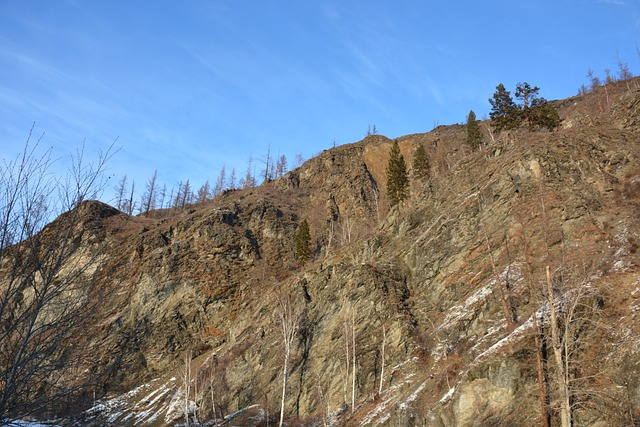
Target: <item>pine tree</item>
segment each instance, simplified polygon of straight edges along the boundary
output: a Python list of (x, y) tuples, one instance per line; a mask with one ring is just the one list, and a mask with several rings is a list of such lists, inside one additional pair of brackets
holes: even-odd
[(492, 109), (490, 115), (493, 127), (498, 131), (515, 128), (520, 124), (519, 111), (517, 106), (511, 96), (509, 91), (507, 91), (503, 84), (499, 84), (496, 88), (493, 98), (488, 100), (492, 104)]
[(311, 239), (308, 221), (304, 218), (299, 224), (295, 239), (295, 251), (296, 257), (300, 264), (304, 264), (308, 260), (311, 258), (311, 250), (310, 245)]
[(430, 175), (430, 165), (428, 157), (425, 148), (423, 144), (419, 144), (414, 153), (413, 162), (413, 173), (415, 178), (420, 179), (427, 179)]
[(467, 118), (466, 128), (467, 130), (467, 136), (466, 143), (475, 151), (482, 143), (482, 136), (480, 128), (478, 123), (476, 119), (476, 116), (473, 110), (471, 110)]
[(390, 153), (387, 169), (387, 194), (389, 198), (391, 207), (395, 205), (399, 202), (404, 200), (408, 197), (409, 189), (409, 181), (404, 158), (401, 153), (397, 140), (394, 140)]
[(528, 131), (533, 131), (539, 128), (544, 128), (552, 130), (558, 127), (561, 121), (557, 112), (553, 106), (544, 98), (538, 96), (539, 87), (532, 87), (527, 82), (522, 83), (518, 83), (516, 87), (516, 98), (523, 102), (518, 107), (520, 111), (520, 120), (526, 123)]
[(492, 106), (492, 110), (490, 114), (492, 121), (492, 125), (496, 130), (513, 129), (519, 127), (524, 121), (528, 130), (533, 131), (540, 128), (545, 128), (551, 130), (555, 129), (560, 125), (561, 120), (555, 108), (544, 98), (538, 96), (539, 88), (530, 86), (527, 82), (523, 83), (518, 83), (516, 87), (516, 98), (520, 100), (520, 104), (516, 104), (511, 97), (502, 84), (498, 85), (492, 99), (489, 100)]

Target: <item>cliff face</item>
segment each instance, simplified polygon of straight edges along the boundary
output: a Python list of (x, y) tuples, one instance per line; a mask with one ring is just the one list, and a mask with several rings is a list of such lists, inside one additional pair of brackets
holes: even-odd
[[(640, 236), (640, 93), (621, 86), (604, 106), (595, 93), (557, 103), (564, 125), (554, 133), (511, 131), (488, 143), (485, 151), (472, 153), (463, 145), (465, 130), (463, 126), (440, 127), (431, 132), (399, 138), (408, 165), (416, 144), (426, 144), (433, 175), (427, 182), (412, 181), (411, 199), (389, 210), (385, 195), (385, 170), (391, 141), (378, 135), (324, 152), (279, 180), (248, 190), (228, 192), (213, 201), (181, 212), (165, 213), (162, 219), (130, 217), (94, 203), (103, 214), (93, 237), (103, 242), (96, 272), (106, 271), (120, 280), (119, 291), (107, 302), (115, 313), (102, 323), (93, 344), (118, 349), (118, 370), (101, 386), (106, 396), (82, 416), (85, 423), (128, 425), (172, 425), (184, 421), (185, 407), (202, 421), (244, 425), (271, 424), (279, 415), (284, 356), (281, 312), (292, 312), (295, 330), (284, 409), (290, 423), (348, 425), (541, 425), (542, 401), (555, 424), (561, 406), (558, 385), (560, 369), (554, 360), (551, 314), (555, 314), (570, 383), (572, 417), (576, 425), (630, 425), (640, 419), (640, 280), (637, 249)], [(297, 223), (304, 217), (310, 221), (315, 259), (300, 267), (293, 252)], [(186, 361), (191, 363), (189, 405), (184, 404)]]

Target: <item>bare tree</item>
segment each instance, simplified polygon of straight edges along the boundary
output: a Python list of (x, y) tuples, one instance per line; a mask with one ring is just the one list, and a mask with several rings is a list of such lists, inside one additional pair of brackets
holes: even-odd
[(512, 332), (515, 328), (517, 320), (517, 315), (515, 314), (515, 310), (511, 302), (508, 286), (504, 285), (496, 266), (496, 264), (493, 256), (493, 252), (486, 230), (484, 230), (484, 236), (490, 262), (496, 285), (498, 287), (501, 306), (507, 325), (508, 330)]
[(204, 204), (210, 197), (212, 192), (211, 191), (210, 185), (208, 179), (200, 188), (198, 191), (197, 198), (197, 203), (200, 204)]
[(82, 157), (85, 151), (79, 150), (72, 158), (68, 176), (61, 179), (53, 174), (51, 149), (39, 154), (39, 140), (32, 145), (32, 129), (19, 157), (12, 161), (3, 160), (0, 177), (0, 426), (28, 416), (44, 415), (45, 411), (59, 412), (76, 400), (80, 392), (92, 386), (102, 371), (95, 359), (80, 356), (79, 352), (91, 343), (94, 322), (104, 313), (104, 301), (115, 286), (113, 278), (95, 278), (93, 268), (100, 249), (89, 250), (81, 244), (91, 232), (89, 225), (93, 219), (92, 202), (84, 202), (99, 195), (106, 185), (103, 175), (108, 161), (114, 154), (113, 145), (99, 154), (95, 162), (86, 162)]
[(135, 181), (132, 181), (131, 186), (130, 194), (123, 211), (131, 215), (133, 214), (135, 207), (134, 195), (135, 193)]
[(283, 154), (278, 158), (275, 171), (275, 178), (279, 178), (283, 176), (287, 171), (287, 159), (285, 155)]
[(124, 175), (118, 182), (115, 188), (116, 194), (116, 208), (124, 212), (125, 201), (124, 197), (127, 190), (126, 188), (127, 182), (127, 175)]
[(572, 425), (571, 420), (571, 409), (568, 372), (566, 368), (565, 361), (563, 354), (563, 349), (561, 333), (559, 329), (558, 317), (555, 294), (553, 287), (549, 266), (546, 266), (546, 273), (547, 295), (551, 320), (550, 324), (551, 332), (552, 347), (556, 364), (557, 373), (556, 377), (558, 381), (558, 390), (560, 397), (560, 415), (562, 427), (569, 427)]
[(283, 426), (284, 417), (286, 390), (289, 374), (290, 361), (292, 348), (300, 325), (300, 313), (295, 306), (290, 294), (280, 295), (278, 301), (278, 310), (276, 314), (276, 320), (280, 327), (283, 340), (284, 353), (283, 372), (283, 377), (280, 412), (279, 427)]
[(352, 304), (347, 304), (345, 307), (343, 317), (345, 348), (345, 369), (343, 378), (344, 384), (344, 392), (345, 404), (347, 399), (347, 389), (349, 381), (349, 375), (351, 375), (351, 412), (355, 413), (355, 402), (356, 366), (357, 356), (356, 347), (355, 314), (354, 308)]
[(182, 180), (178, 183), (178, 187), (177, 191), (176, 196), (173, 200), (172, 205), (172, 209), (176, 209), (181, 206), (182, 197), (183, 191), (183, 187), (184, 185)]
[(182, 195), (181, 200), (181, 208), (184, 209), (187, 205), (192, 203), (193, 201), (193, 193), (191, 188), (190, 181), (188, 178), (183, 187)]
[(213, 189), (213, 196), (214, 198), (221, 194), (225, 186), (226, 180), (226, 169), (224, 164), (221, 169)]
[(342, 242), (341, 240), (342, 245), (347, 245), (351, 243), (353, 230), (353, 224), (348, 214), (342, 218), (340, 222), (341, 230), (341, 236)]
[(263, 182), (268, 182), (272, 180), (273, 179), (273, 175), (274, 169), (273, 160), (271, 157), (270, 148), (270, 144), (269, 144), (267, 149), (267, 153), (263, 161), (265, 167), (263, 171)]
[(233, 168), (229, 176), (227, 186), (230, 190), (235, 190), (236, 188), (236, 172), (235, 168)]
[(587, 77), (589, 80), (590, 85), (590, 89), (593, 91), (602, 85), (600, 78), (596, 76), (593, 70), (590, 68), (587, 72)]
[(378, 391), (378, 395), (380, 395), (382, 391), (384, 379), (385, 357), (386, 335), (386, 328), (384, 324), (383, 324), (382, 329), (382, 333), (381, 356), (381, 369), (379, 386)]
[(183, 384), (184, 400), (183, 402), (184, 406), (183, 408), (186, 426), (190, 426), (190, 401), (192, 377), (191, 368), (192, 351), (190, 349), (185, 352), (184, 359), (184, 364), (181, 370), (181, 377)]
[[(608, 405), (615, 405), (615, 392), (608, 391), (600, 384), (594, 388), (594, 381), (608, 381), (598, 366), (594, 366), (588, 353), (593, 346), (593, 340), (606, 326), (600, 318), (603, 299), (600, 287), (591, 283), (597, 276), (592, 268), (602, 262), (601, 253), (596, 257), (590, 255), (592, 248), (585, 252), (580, 245), (565, 245), (565, 239), (560, 220), (547, 210), (547, 201), (554, 200), (554, 193), (539, 181), (538, 200), (533, 204), (539, 206), (539, 212), (530, 217), (523, 213), (518, 213), (520, 226), (519, 232), (524, 260), (524, 278), (529, 287), (530, 297), (538, 302), (532, 316), (537, 374), (542, 426), (550, 426), (555, 413), (562, 427), (574, 425), (576, 412), (583, 406), (606, 401)], [(536, 209), (530, 203), (524, 203), (519, 211), (532, 207), (531, 211)]]
[(630, 84), (630, 80), (633, 76), (633, 75), (629, 68), (628, 64), (623, 62), (621, 59), (618, 51), (616, 51), (617, 64), (619, 71), (619, 78), (621, 81), (625, 81), (628, 90), (631, 90)]
[(167, 190), (166, 183), (165, 185), (164, 183), (162, 188), (158, 193), (158, 200), (159, 198), (158, 205), (158, 209), (162, 210), (163, 209), (165, 208), (165, 204), (164, 206), (166, 196), (167, 194)]
[[(351, 326), (352, 352), (352, 413), (356, 412), (355, 411), (355, 395), (356, 389), (355, 391), (356, 377), (356, 343), (355, 320), (355, 311), (352, 306), (351, 315)], [(375, 131), (375, 125), (374, 128)]]
[(327, 234), (327, 240), (325, 254), (325, 258), (329, 257), (331, 255), (332, 251), (333, 242), (335, 234), (335, 221), (330, 220), (328, 223), (329, 224)]
[(166, 198), (167, 202), (165, 208), (168, 209), (175, 208), (174, 201), (175, 201), (174, 194), (175, 189), (173, 188), (172, 187), (169, 193)]
[(493, 130), (488, 119), (486, 115), (484, 115), (483, 118), (482, 123), (485, 128), (487, 131), (492, 142), (495, 142), (495, 138)]
[(155, 209), (157, 193), (156, 187), (157, 177), (157, 170), (155, 170), (151, 178), (147, 181), (146, 186), (146, 190), (143, 196), (140, 209), (142, 214), (148, 215), (149, 211)]
[(255, 174), (252, 169), (253, 165), (253, 158), (250, 156), (249, 158), (247, 170), (244, 178), (240, 180), (240, 187), (243, 189), (247, 189), (252, 188), (256, 186), (256, 183)]
[(607, 68), (604, 70), (605, 74), (605, 84), (610, 84), (615, 83), (616, 80), (615, 79), (611, 74), (611, 70), (608, 68)]
[(538, 313), (533, 314), (534, 337), (534, 341), (536, 352), (536, 363), (538, 378), (538, 382), (539, 396), (541, 408), (541, 418), (543, 427), (550, 427), (550, 415), (548, 405), (547, 403), (548, 397), (547, 387), (545, 377), (545, 361), (542, 350), (542, 342), (544, 339), (544, 335), (538, 323)]
[(106, 168), (106, 162), (114, 153), (113, 148), (117, 138), (106, 153), (100, 152), (98, 162), (96, 163), (104, 162), (105, 163), (97, 176), (94, 172), (95, 163), (87, 162), (84, 155), (85, 145), (84, 141), (80, 148), (76, 150), (76, 154), (72, 156), (72, 161), (67, 173), (63, 179), (64, 183), (64, 190), (58, 192), (58, 196), (66, 206), (68, 208), (76, 207), (85, 200), (96, 199), (106, 186), (106, 180), (103, 174)]
[(374, 197), (374, 201), (376, 208), (376, 212), (377, 224), (379, 224), (381, 219), (380, 204), (379, 189), (378, 191), (377, 185), (374, 185), (373, 191)]

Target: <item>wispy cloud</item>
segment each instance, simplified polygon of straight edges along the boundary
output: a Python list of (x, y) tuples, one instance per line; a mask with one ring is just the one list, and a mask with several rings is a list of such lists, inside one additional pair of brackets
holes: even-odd
[(603, 4), (607, 4), (623, 6), (627, 5), (627, 1), (623, 0), (596, 0), (596, 3)]

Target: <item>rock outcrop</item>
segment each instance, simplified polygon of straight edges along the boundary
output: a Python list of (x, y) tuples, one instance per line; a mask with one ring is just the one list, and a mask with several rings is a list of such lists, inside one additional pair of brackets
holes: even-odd
[[(557, 103), (565, 125), (556, 132), (507, 131), (477, 153), (464, 146), (464, 126), (443, 127), (398, 139), (408, 165), (416, 144), (426, 144), (433, 172), (428, 182), (412, 181), (411, 199), (389, 210), (385, 194), (385, 170), (391, 141), (380, 136), (328, 150), (277, 180), (249, 190), (226, 192), (212, 202), (152, 218), (132, 217), (95, 204), (95, 237), (105, 244), (97, 271), (107, 271), (121, 281), (118, 297), (110, 302), (118, 311), (101, 325), (102, 334), (94, 340), (121, 350), (118, 370), (102, 384), (103, 399), (84, 415), (86, 424), (173, 425), (184, 420), (184, 365), (190, 362), (192, 384), (187, 412), (203, 421), (242, 425), (272, 424), (280, 407), (284, 353), (279, 312), (286, 308), (295, 314), (296, 333), (285, 400), (286, 419), (306, 425), (426, 425), (430, 426), (539, 425), (543, 403), (551, 418), (557, 418), (557, 369), (552, 354), (549, 317), (553, 307), (562, 316), (563, 344), (571, 381), (572, 414), (575, 425), (629, 425), (640, 418), (640, 282), (638, 248), (640, 237), (640, 152), (639, 91), (628, 91), (620, 84), (606, 109), (594, 102), (597, 92)], [(300, 219), (309, 219), (315, 258), (303, 266), (295, 259), (293, 241)], [(547, 268), (553, 293), (547, 292)]]

